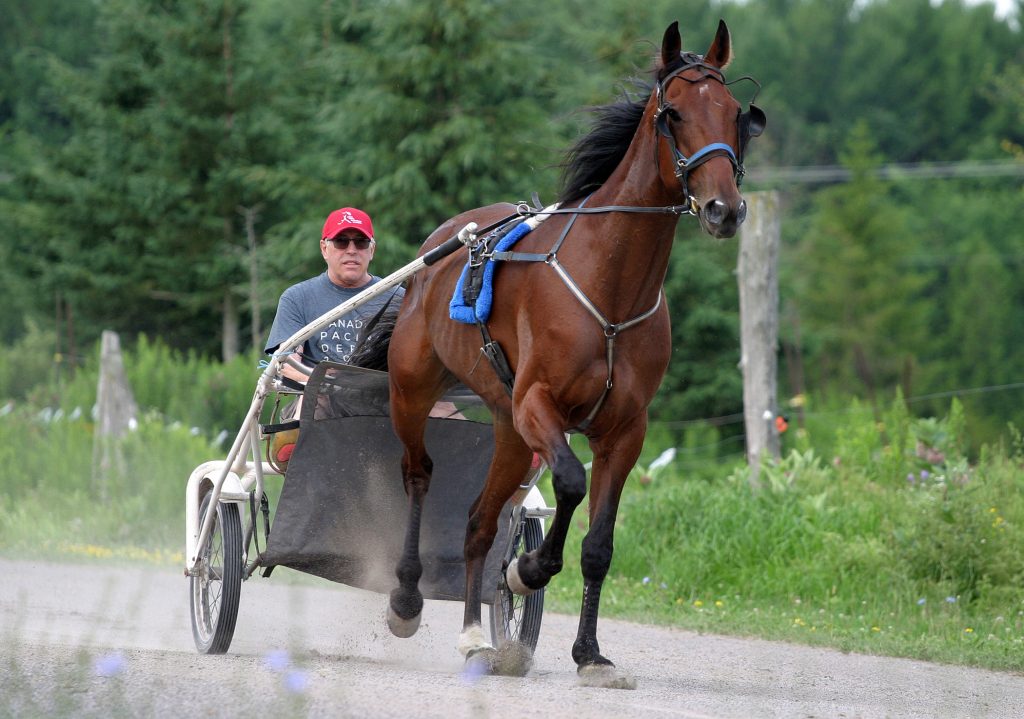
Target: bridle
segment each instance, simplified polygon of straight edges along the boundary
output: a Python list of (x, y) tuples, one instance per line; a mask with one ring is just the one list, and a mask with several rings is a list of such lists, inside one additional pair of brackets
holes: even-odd
[[(750, 138), (760, 135), (765, 125), (765, 116), (762, 110), (752, 103), (760, 89), (760, 84), (751, 77), (745, 76), (728, 83), (721, 69), (704, 62), (703, 57), (693, 53), (686, 53), (681, 56), (684, 64), (658, 81), (655, 89), (657, 104), (653, 119), (658, 134), (668, 142), (674, 161), (674, 172), (683, 192), (683, 205), (688, 208), (688, 213), (696, 215), (699, 210), (698, 200), (690, 193), (688, 183), (690, 172), (715, 157), (726, 157), (731, 163), (737, 186), (741, 185), (744, 174), (743, 156), (745, 148)], [(666, 98), (666, 89), (673, 79), (680, 79), (693, 84), (706, 81), (717, 81), (726, 87), (744, 80), (754, 83), (757, 88), (746, 112), (740, 111), (737, 116), (739, 147), (735, 149), (726, 142), (713, 142), (686, 156), (680, 151), (670, 125), (672, 119), (679, 119), (679, 113)], [(700, 70), (700, 76), (696, 78), (684, 77), (683, 73), (694, 69)], [(661, 167), (657, 142), (655, 148), (655, 162)]]

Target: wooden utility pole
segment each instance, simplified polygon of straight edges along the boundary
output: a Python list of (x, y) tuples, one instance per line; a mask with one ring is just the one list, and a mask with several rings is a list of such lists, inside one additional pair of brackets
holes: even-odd
[(743, 392), (747, 455), (751, 470), (750, 482), (753, 487), (759, 486), (758, 474), (762, 455), (767, 452), (778, 458), (780, 450), (779, 437), (775, 422), (777, 405), (778, 294), (778, 260), (780, 240), (779, 197), (777, 191), (747, 193), (748, 217), (741, 230), (737, 275), (739, 287), (741, 338), (741, 369), (743, 376)]
[(125, 472), (124, 462), (119, 440), (137, 423), (137, 407), (125, 373), (118, 336), (114, 331), (105, 330), (102, 334), (99, 378), (97, 392), (97, 414), (94, 435), (93, 462), (93, 483), (96, 494), (103, 502), (109, 498), (109, 481), (112, 474)]

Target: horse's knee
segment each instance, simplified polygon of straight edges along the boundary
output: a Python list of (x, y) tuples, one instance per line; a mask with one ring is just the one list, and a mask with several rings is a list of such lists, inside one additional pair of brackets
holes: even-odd
[(583, 540), (581, 551), (581, 572), (584, 578), (590, 580), (602, 581), (608, 573), (612, 559), (613, 551), (613, 544), (612, 537), (606, 532), (596, 532), (592, 529)]
[(464, 555), (467, 561), (485, 556), (493, 544), (497, 531), (496, 526), (488, 528), (483, 526), (479, 517), (474, 514), (470, 516), (467, 526), (464, 548)]
[(403, 457), (402, 467), (404, 487), (408, 496), (412, 497), (425, 495), (428, 490), (433, 469), (432, 459), (424, 452), (418, 460), (414, 460), (408, 456)]
[(557, 456), (552, 467), (552, 485), (556, 500), (560, 504), (564, 504), (574, 507), (581, 503), (586, 493), (586, 472), (581, 462), (569, 450)]

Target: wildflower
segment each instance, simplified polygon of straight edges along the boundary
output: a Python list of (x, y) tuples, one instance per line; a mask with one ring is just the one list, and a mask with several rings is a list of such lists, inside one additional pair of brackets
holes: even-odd
[(912, 485), (916, 482), (916, 478), (914, 474), (912, 473), (908, 473), (906, 478), (908, 483)]
[(969, 627), (968, 627), (964, 629), (964, 633), (970, 634), (974, 632), (973, 628)]
[(917, 605), (922, 606), (926, 604), (926, 599), (922, 597), (917, 600)]
[(263, 659), (263, 666), (267, 669), (274, 672), (283, 672), (289, 668), (291, 664), (291, 660), (289, 654), (286, 650), (274, 650), (267, 653)]
[(646, 576), (642, 579), (642, 584), (645, 585), (649, 584), (651, 580), (650, 581), (650, 577)]
[(880, 627), (876, 626), (872, 626), (871, 629), (872, 632), (879, 632), (881, 631)]
[(956, 602), (958, 599), (954, 596), (947, 596), (945, 599), (946, 602), (951, 604)]
[(923, 469), (920, 472), (920, 477), (922, 481), (926, 481), (930, 476), (929, 470)]
[(715, 604), (716, 607), (722, 607), (724, 606), (724, 602), (720, 600), (716, 600), (714, 604)]
[(476, 684), (487, 671), (487, 667), (486, 662), (470, 660), (466, 662), (460, 676), (463, 682), (470, 685)]
[(118, 652), (103, 656), (94, 663), (94, 671), (97, 676), (109, 678), (119, 675), (126, 669), (127, 663), (123, 654)]
[(284, 688), (294, 694), (301, 694), (309, 688), (309, 675), (305, 672), (297, 669), (293, 669), (284, 676)]
[(698, 608), (703, 606), (703, 602), (702, 601), (698, 599), (693, 602), (693, 606)]

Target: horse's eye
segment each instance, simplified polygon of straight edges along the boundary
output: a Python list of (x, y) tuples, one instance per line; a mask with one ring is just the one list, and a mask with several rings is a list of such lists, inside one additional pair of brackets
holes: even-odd
[(682, 117), (678, 111), (673, 107), (669, 106), (666, 112), (669, 115), (670, 119), (677, 122), (682, 120)]

